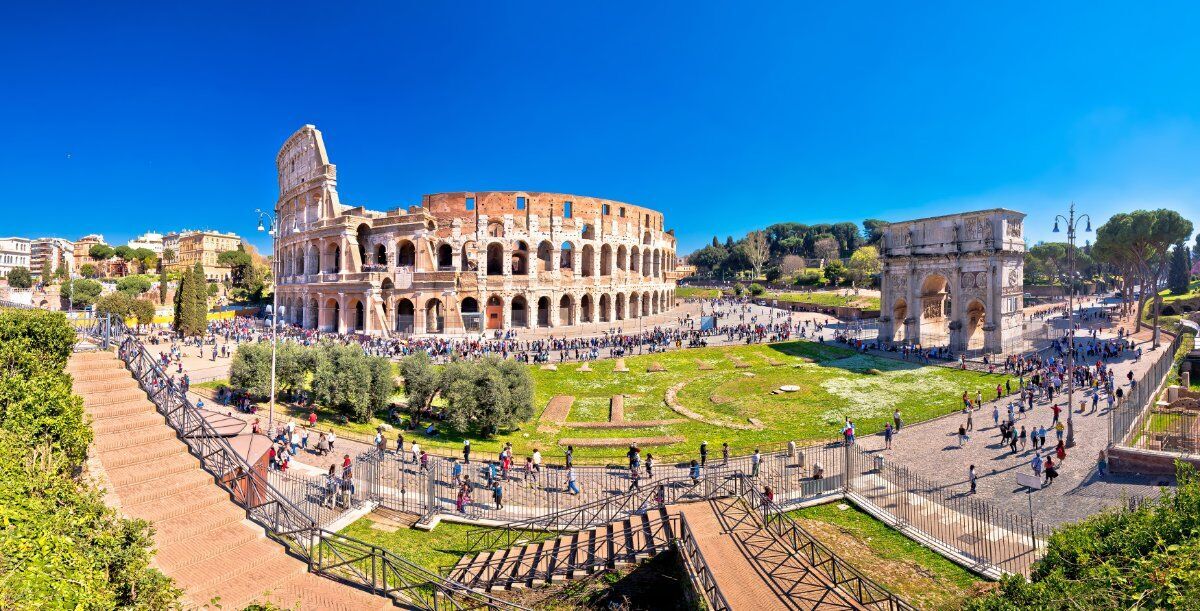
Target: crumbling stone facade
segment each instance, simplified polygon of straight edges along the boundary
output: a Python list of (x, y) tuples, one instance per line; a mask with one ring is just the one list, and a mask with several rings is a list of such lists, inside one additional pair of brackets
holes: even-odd
[(307, 124), (286, 140), (276, 159), (280, 193), (275, 209), (279, 227), (275, 265), (281, 315), (290, 322), (309, 328), (376, 335), (464, 333), (488, 330), (595, 326), (597, 330), (610, 324), (666, 311), (672, 307), (676, 278), (676, 240), (659, 212), (617, 201), (555, 193), (511, 191), (441, 193), (423, 196), (421, 205), (381, 212), (341, 204), (336, 187), (336, 167), (330, 163), (320, 131)]

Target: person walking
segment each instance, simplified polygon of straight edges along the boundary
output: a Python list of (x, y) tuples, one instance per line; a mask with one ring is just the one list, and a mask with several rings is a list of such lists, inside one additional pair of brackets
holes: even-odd
[(495, 481), (492, 487), (492, 493), (494, 505), (496, 510), (501, 510), (504, 508), (503, 503), (503, 492), (500, 481)]
[(960, 425), (957, 435), (958, 439), (958, 445), (961, 449), (969, 439), (966, 430), (965, 425)]
[(1097, 459), (1097, 465), (1098, 475), (1102, 477), (1106, 474), (1107, 466), (1107, 455), (1106, 450), (1102, 448), (1099, 452)]
[(468, 465), (470, 464), (470, 454), (471, 448), (469, 439), (465, 439), (463, 444), (462, 453), (464, 462)]
[(1027, 439), (1027, 434), (1026, 427), (1022, 426), (1019, 436), (1020, 446), (1022, 451), (1025, 451), (1026, 447)]
[(577, 482), (577, 476), (573, 467), (568, 467), (567, 474), (567, 492), (573, 495), (578, 495), (580, 492)]
[(999, 417), (1000, 415), (998, 405), (994, 404), (992, 413), (994, 422), (994, 427), (999, 427)]
[(976, 468), (974, 464), (969, 466), (968, 472), (968, 476), (970, 487), (970, 494), (974, 495), (977, 491), (977, 479)]
[(1040, 478), (1043, 473), (1043, 460), (1040, 452), (1035, 452), (1030, 464), (1033, 473)]
[(647, 456), (645, 466), (647, 477), (653, 478), (653, 473), (654, 459), (652, 453), (648, 453)]
[(729, 446), (727, 442), (722, 442), (722, 456), (724, 465), (728, 465), (730, 458), (730, 451)]
[(885, 440), (885, 449), (892, 449), (892, 442), (894, 431), (893, 427), (891, 423), (887, 423), (883, 432)]
[(898, 409), (896, 409), (893, 414), (893, 421), (895, 428), (895, 432), (898, 434), (902, 427), (902, 420), (901, 411)]
[(572, 445), (568, 445), (565, 454), (565, 466), (569, 468), (573, 466), (573, 455), (574, 451)]
[(751, 457), (751, 469), (752, 467), (751, 477), (758, 478), (761, 462), (762, 460), (760, 451), (757, 447)]
[(701, 465), (697, 461), (693, 459), (690, 464), (689, 473), (689, 477), (691, 478), (693, 485), (698, 485), (700, 480), (701, 474)]
[(700, 467), (706, 466), (707, 456), (708, 452), (708, 448), (707, 441), (702, 441), (699, 448), (700, 460)]

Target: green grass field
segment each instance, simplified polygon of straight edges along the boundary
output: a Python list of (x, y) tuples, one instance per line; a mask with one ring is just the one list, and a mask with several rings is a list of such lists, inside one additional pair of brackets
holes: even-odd
[[(801, 443), (837, 438), (846, 417), (854, 419), (861, 435), (880, 431), (897, 407), (909, 424), (957, 411), (963, 391), (994, 397), (995, 387), (1007, 379), (1003, 376), (913, 363), (855, 353), (843, 347), (809, 342), (791, 342), (775, 344), (678, 350), (660, 354), (626, 357), (628, 372), (614, 372), (615, 360), (590, 362), (591, 372), (580, 372), (578, 363), (559, 364), (556, 371), (530, 367), (535, 387), (535, 416), (517, 429), (486, 439), (471, 439), (476, 452), (497, 452), (509, 441), (520, 456), (539, 448), (549, 461), (558, 461), (564, 448), (557, 443), (561, 438), (621, 438), (675, 436), (686, 439), (682, 442), (642, 446), (661, 460), (680, 460), (694, 455), (701, 440), (717, 448), (726, 441), (736, 454), (750, 454), (756, 447), (769, 448), (793, 440)], [(680, 422), (637, 428), (583, 428), (578, 423), (608, 421), (611, 397), (624, 394), (625, 421), (676, 420)], [(539, 420), (549, 400), (556, 395), (570, 395), (576, 399), (563, 426)], [(429, 437), (418, 431), (405, 431), (406, 440), (419, 440), (424, 447), (460, 450), (463, 437), (444, 431)], [(602, 463), (623, 458), (626, 447), (576, 447), (577, 461)], [(669, 408), (665, 401), (668, 389), (682, 383), (677, 402), (710, 422), (688, 419)], [(338, 431), (371, 437), (379, 421), (333, 425)], [(276, 406), (285, 417), (304, 418), (308, 412), (281, 403)], [(720, 425), (729, 422), (751, 425), (751, 419), (762, 424), (761, 430), (740, 430)], [(332, 411), (317, 410), (322, 428), (335, 421)], [(771, 394), (783, 385), (799, 386), (798, 392)], [(654, 362), (667, 371), (648, 372)], [(702, 371), (699, 361), (711, 367)], [(748, 367), (735, 367), (735, 360)]]
[(975, 592), (982, 580), (965, 569), (912, 540), (852, 506), (843, 511), (834, 503), (805, 508), (788, 514), (823, 543), (861, 572), (919, 609), (956, 609)]
[(824, 306), (853, 306), (865, 309), (880, 309), (880, 298), (873, 296), (853, 296), (845, 297), (834, 291), (817, 291), (815, 292), (789, 292), (777, 293), (773, 292), (765, 294), (761, 298), (770, 299), (776, 299), (787, 302), (808, 303)]

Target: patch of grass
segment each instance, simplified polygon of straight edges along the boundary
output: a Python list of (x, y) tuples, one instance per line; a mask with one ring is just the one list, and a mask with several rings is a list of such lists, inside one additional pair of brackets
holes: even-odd
[(359, 519), (340, 531), (340, 534), (366, 542), (394, 553), (431, 571), (439, 574), (441, 568), (451, 566), (458, 562), (464, 554), (469, 553), (468, 533), (481, 527), (450, 522), (442, 521), (431, 532), (401, 526), (393, 532), (373, 528), (375, 521), (369, 516)]
[(844, 510), (839, 509), (837, 502), (793, 511), (788, 514), (823, 543), (861, 572), (918, 608), (941, 609), (955, 609), (975, 593), (982, 580), (970, 572), (852, 506)]
[(844, 296), (836, 291), (815, 291), (813, 292), (773, 292), (765, 294), (760, 298), (769, 299), (774, 299), (785, 302), (806, 303), (823, 306), (852, 306), (867, 309), (880, 309), (880, 297), (865, 295), (856, 296), (852, 295)]
[(694, 298), (703, 299), (711, 299), (720, 297), (722, 293), (721, 289), (712, 288), (706, 288), (683, 286), (678, 286), (675, 291), (675, 297), (682, 299)]

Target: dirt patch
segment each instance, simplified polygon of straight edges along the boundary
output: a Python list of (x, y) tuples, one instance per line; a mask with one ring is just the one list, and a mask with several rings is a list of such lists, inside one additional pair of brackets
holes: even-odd
[(656, 436), (651, 437), (607, 438), (562, 438), (557, 441), (558, 445), (563, 446), (571, 445), (577, 447), (626, 447), (630, 444), (640, 446), (668, 445), (685, 442), (686, 438), (679, 436)]
[(698, 370), (704, 371), (713, 370), (714, 366), (710, 363), (696, 359), (695, 362), (697, 366)]
[(551, 398), (541, 416), (540, 421), (546, 423), (552, 423), (560, 425), (565, 424), (571, 408), (576, 398), (570, 395), (559, 395)]
[(690, 419), (717, 426), (739, 430), (763, 430), (763, 425), (754, 423), (744, 424), (708, 417), (693, 411), (679, 403), (677, 396), (679, 391), (686, 385), (688, 381), (678, 383), (667, 389), (664, 400), (667, 406), (674, 411)]

